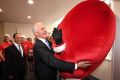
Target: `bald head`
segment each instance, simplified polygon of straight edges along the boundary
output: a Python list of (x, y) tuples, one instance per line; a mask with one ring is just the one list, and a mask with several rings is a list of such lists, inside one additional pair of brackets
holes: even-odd
[(35, 23), (33, 29), (33, 31), (34, 35), (38, 38), (46, 38), (47, 36), (47, 32), (44, 25), (42, 23), (38, 22), (39, 23)]

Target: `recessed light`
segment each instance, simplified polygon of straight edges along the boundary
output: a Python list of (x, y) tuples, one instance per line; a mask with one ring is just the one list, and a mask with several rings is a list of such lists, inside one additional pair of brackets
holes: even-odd
[(0, 11), (2, 14), (3, 11), (0, 7)]
[(31, 16), (27, 16), (28, 20), (29, 19), (33, 18)]
[(30, 5), (34, 4), (34, 1), (33, 0), (28, 0), (28, 4), (32, 4)]

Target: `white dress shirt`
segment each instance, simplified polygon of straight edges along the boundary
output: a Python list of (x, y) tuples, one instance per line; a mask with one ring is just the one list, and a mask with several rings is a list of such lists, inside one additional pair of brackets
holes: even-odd
[(46, 39), (38, 38), (40, 40), (45, 44), (46, 44), (47, 47), (51, 50), (50, 46), (47, 40)]
[[(23, 58), (23, 53), (24, 55), (23, 50), (23, 49), (21, 45), (20, 44), (14, 42), (14, 44), (18, 50), (19, 50)], [(20, 45), (20, 51), (19, 49), (19, 45)]]

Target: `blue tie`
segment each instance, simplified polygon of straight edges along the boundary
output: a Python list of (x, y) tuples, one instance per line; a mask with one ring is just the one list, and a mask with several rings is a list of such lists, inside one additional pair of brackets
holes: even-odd
[(45, 42), (48, 48), (51, 50), (49, 42), (46, 40)]

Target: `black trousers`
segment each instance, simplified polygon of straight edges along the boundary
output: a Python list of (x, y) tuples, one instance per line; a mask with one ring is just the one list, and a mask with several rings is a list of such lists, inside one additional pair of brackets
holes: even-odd
[(0, 80), (3, 80), (3, 75), (4, 77), (3, 72), (3, 66), (4, 62), (0, 62)]
[(6, 75), (4, 76), (3, 80), (25, 80), (25, 75), (23, 74), (17, 74), (17, 73), (11, 76), (13, 77), (11, 79), (10, 76)]
[[(18, 70), (17, 68), (16, 70), (13, 70), (15, 71), (10, 74), (8, 74), (7, 71), (6, 73), (4, 69), (4, 75), (3, 80), (25, 80), (25, 73), (26, 75), (25, 69), (20, 69)], [(12, 78), (11, 79), (11, 77), (12, 77)]]

